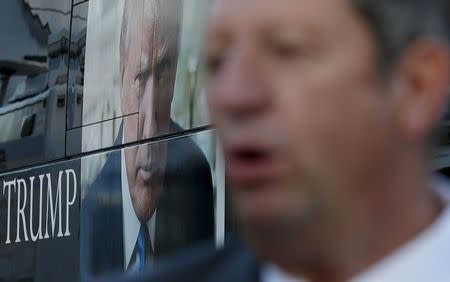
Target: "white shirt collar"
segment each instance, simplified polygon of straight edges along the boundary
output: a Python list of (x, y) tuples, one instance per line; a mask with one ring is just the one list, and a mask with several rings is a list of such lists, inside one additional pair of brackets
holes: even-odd
[[(441, 282), (450, 281), (450, 269), (448, 265), (450, 258), (450, 189), (449, 184), (444, 180), (438, 179), (435, 183), (437, 192), (447, 204), (446, 208), (434, 223), (415, 238), (390, 255), (349, 281), (356, 282), (380, 282), (403, 281), (413, 282), (432, 281)], [(272, 265), (267, 265), (262, 268), (261, 273), (262, 282), (300, 282), (305, 281), (298, 278), (294, 278), (277, 267)]]
[(294, 277), (280, 269), (280, 268), (276, 266), (271, 264), (266, 264), (261, 270), (261, 282), (306, 282), (306, 281), (299, 278)]
[[(121, 179), (122, 199), (123, 229), (124, 269), (127, 269), (134, 251), (140, 227), (140, 222), (135, 214), (129, 190), (126, 167), (125, 157), (124, 149), (121, 152)], [(155, 248), (155, 222), (157, 210), (156, 209), (152, 216), (147, 225), (149, 231), (152, 247), (154, 251)]]
[(364, 272), (352, 279), (353, 282), (404, 281), (412, 282), (431, 281), (450, 281), (450, 269), (448, 266), (450, 259), (450, 215), (449, 194), (450, 188), (448, 183), (439, 180), (435, 182), (436, 190), (446, 204), (446, 208), (430, 227), (429, 227), (413, 239), (396, 251)]

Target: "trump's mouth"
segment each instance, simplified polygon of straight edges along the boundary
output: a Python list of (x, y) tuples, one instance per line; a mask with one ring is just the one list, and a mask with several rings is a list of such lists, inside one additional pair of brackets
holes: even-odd
[(155, 181), (153, 180), (160, 179), (163, 175), (163, 170), (161, 166), (158, 162), (153, 162), (149, 164), (146, 164), (148, 165), (138, 167), (138, 171), (137, 173), (138, 175), (141, 179), (144, 185), (149, 186)]

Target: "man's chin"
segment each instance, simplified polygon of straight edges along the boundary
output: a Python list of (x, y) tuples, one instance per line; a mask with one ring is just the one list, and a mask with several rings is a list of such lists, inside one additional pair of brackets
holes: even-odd
[(236, 213), (237, 218), (244, 224), (259, 226), (273, 226), (283, 224), (287, 221), (291, 224), (294, 219), (296, 220), (301, 217), (306, 207), (302, 208), (301, 203), (295, 202), (289, 197), (280, 193), (275, 189), (266, 189), (268, 190), (255, 191), (248, 193), (235, 193), (233, 200), (233, 209)]
[(291, 234), (294, 229), (298, 229), (301, 224), (300, 220), (296, 220), (293, 216), (287, 215), (281, 211), (274, 212), (272, 211), (261, 211), (253, 213), (248, 213), (242, 212), (236, 215), (239, 228), (241, 228), (245, 235), (266, 241), (272, 241), (285, 240), (288, 235)]
[(271, 221), (263, 222), (256, 220), (250, 222), (238, 224), (239, 231), (243, 238), (255, 251), (258, 256), (265, 261), (276, 261), (285, 256), (293, 247), (295, 243), (294, 237), (295, 231), (294, 233), (291, 226), (284, 225), (279, 222), (275, 222)]
[(137, 207), (139, 208), (135, 208), (135, 212), (138, 219), (142, 222), (148, 222), (151, 218), (154, 212), (154, 209), (152, 208), (147, 208), (149, 209), (143, 208)]
[(293, 205), (290, 200), (279, 198), (273, 201), (269, 199), (260, 201), (252, 201), (256, 198), (253, 198), (248, 201), (234, 202), (233, 209), (238, 226), (241, 230), (244, 236), (251, 240), (264, 242), (267, 244), (279, 244), (291, 240), (291, 237), (307, 228), (309, 215), (310, 215), (306, 206), (301, 207)]
[(151, 192), (149, 191), (140, 191), (144, 193), (139, 193), (135, 194), (132, 200), (133, 204), (134, 212), (135, 210), (136, 215), (141, 222), (145, 222), (149, 221), (154, 212), (154, 205), (152, 201), (152, 197), (149, 193)]

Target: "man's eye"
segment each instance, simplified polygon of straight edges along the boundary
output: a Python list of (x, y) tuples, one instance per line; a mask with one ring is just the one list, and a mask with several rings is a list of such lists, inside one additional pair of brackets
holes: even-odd
[(166, 58), (161, 59), (156, 65), (155, 70), (155, 75), (158, 80), (162, 78), (166, 72), (170, 70), (170, 61)]
[(223, 61), (223, 60), (222, 56), (218, 55), (211, 55), (206, 57), (206, 64), (207, 70), (209, 74), (213, 75), (219, 72), (221, 67), (222, 67)]
[(135, 77), (134, 82), (141, 81), (145, 80), (148, 75), (148, 71), (146, 70), (142, 71), (139, 71)]
[(301, 48), (300, 49), (297, 45), (291, 44), (274, 44), (271, 49), (272, 49), (273, 54), (277, 57), (281, 59), (292, 59), (297, 57), (302, 53)]
[(135, 77), (134, 82), (141, 81), (143, 76), (142, 77), (142, 73), (138, 73)]

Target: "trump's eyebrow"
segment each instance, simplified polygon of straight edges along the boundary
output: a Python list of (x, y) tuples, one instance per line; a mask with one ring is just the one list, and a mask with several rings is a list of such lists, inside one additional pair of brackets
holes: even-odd
[(149, 60), (147, 55), (142, 54), (141, 57), (140, 64), (138, 65), (134, 79), (135, 81), (139, 79), (140, 80), (144, 79), (146, 80), (152, 72), (152, 68)]
[(151, 69), (151, 65), (150, 58), (146, 55), (142, 54), (141, 56), (140, 67), (140, 71), (143, 72), (148, 70)]
[(156, 53), (155, 64), (157, 64), (163, 60), (164, 60), (167, 55), (169, 47), (167, 46), (170, 45), (166, 42), (159, 44), (160, 46), (161, 47), (157, 48)]
[(155, 30), (154, 36), (155, 40), (154, 48), (155, 58), (154, 57), (155, 63), (157, 63), (163, 60), (175, 50), (177, 50), (177, 45), (178, 43), (176, 39), (173, 34), (170, 33), (170, 30), (166, 29), (168, 27), (160, 25)]

